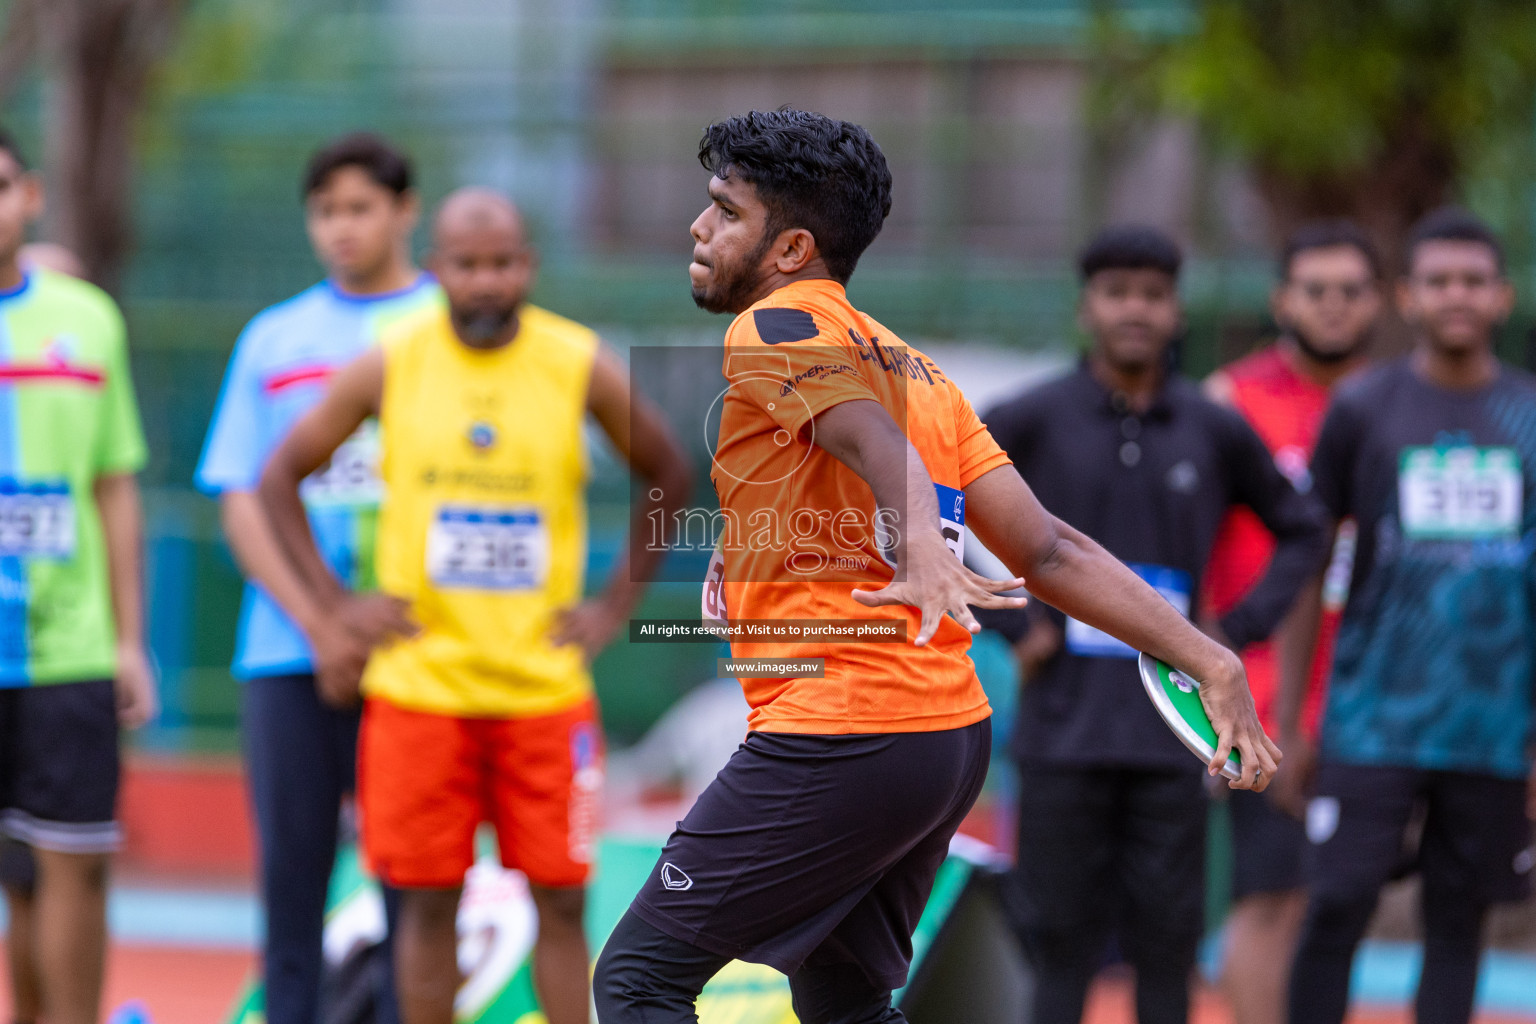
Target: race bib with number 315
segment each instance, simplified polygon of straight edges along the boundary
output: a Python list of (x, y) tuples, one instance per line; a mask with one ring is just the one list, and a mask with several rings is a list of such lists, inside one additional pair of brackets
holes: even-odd
[(1400, 519), (1405, 535), (1412, 539), (1457, 540), (1486, 540), (1519, 536), (1523, 513), (1523, 481), (1520, 456), (1513, 448), (1463, 446), (1454, 448), (1412, 447), (1404, 449), (1400, 457), (1398, 485)]

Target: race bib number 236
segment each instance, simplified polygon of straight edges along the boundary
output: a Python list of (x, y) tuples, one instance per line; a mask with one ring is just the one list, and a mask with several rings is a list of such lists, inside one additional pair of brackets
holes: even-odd
[(426, 553), (428, 576), (436, 586), (488, 590), (527, 590), (542, 586), (547, 572), (549, 547), (546, 527), (537, 509), (501, 509), (477, 507), (447, 506), (439, 508), (429, 528)]

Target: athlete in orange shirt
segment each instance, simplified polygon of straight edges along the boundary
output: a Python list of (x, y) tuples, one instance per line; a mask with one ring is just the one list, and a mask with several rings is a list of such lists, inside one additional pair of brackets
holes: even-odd
[(1239, 658), (1202, 634), (1104, 549), (1044, 512), (953, 384), (926, 358), (849, 304), (843, 287), (889, 211), (891, 178), (881, 151), (862, 127), (798, 110), (732, 117), (707, 129), (699, 147), (712, 201), (694, 224), (693, 298), (706, 310), (738, 314), (726, 337), (721, 421), (712, 474), (726, 524), (712, 576), (728, 620), (776, 619), (906, 626), (912, 643), (860, 644), (837, 638), (815, 646), (733, 642), (733, 656), (820, 658), (826, 671), (747, 680), (752, 728), (745, 743), (690, 810), (600, 957), (594, 987), (603, 1024), (695, 1021), (694, 1001), (708, 979), (734, 957), (767, 964), (787, 973), (801, 1024), (904, 1020), (890, 996), (907, 979), (912, 934), (953, 834), (982, 786), (990, 748), (989, 708), (965, 652), (977, 625), (969, 607), (1018, 607), (1023, 599), (997, 596), (1023, 580), (986, 580), (967, 570), (956, 556), (969, 528), (1045, 601), (1205, 680), (1201, 693), (1222, 738), (1212, 772), (1236, 746), (1245, 766), (1239, 788), (1264, 788), (1280, 754), (1259, 728)]
[[(1283, 1024), (1291, 958), (1273, 952), (1295, 948), (1306, 907), (1302, 862), (1306, 839), (1300, 818), (1311, 743), (1332, 658), (1332, 640), (1342, 612), (1343, 598), (1331, 594), (1317, 637), (1305, 707), (1286, 714), (1276, 706), (1280, 661), (1313, 649), (1314, 636), (1297, 636), (1312, 618), (1294, 613), (1272, 639), (1250, 645), (1242, 652), (1262, 724), (1275, 732), (1293, 761), (1279, 783), (1267, 794), (1233, 793), (1229, 806), (1236, 857), (1222, 977), (1236, 1024)], [(1278, 467), (1301, 490), (1311, 489), (1309, 465), (1335, 383), (1361, 367), (1371, 330), (1381, 310), (1378, 257), (1366, 235), (1350, 222), (1326, 221), (1303, 225), (1286, 241), (1281, 258), (1281, 278), (1272, 295), (1272, 310), (1282, 332), (1276, 343), (1217, 371), (1207, 382), (1208, 394), (1243, 414), (1273, 453)], [(1206, 613), (1218, 617), (1235, 606), (1264, 573), (1274, 549), (1274, 538), (1249, 510), (1234, 507), (1218, 537), (1204, 582)], [(1318, 591), (1308, 587), (1299, 600), (1312, 600)], [(1335, 559), (1347, 557), (1342, 543)]]
[[(881, 548), (875, 499), (866, 481), (827, 446), (825, 414), (850, 402), (877, 405), (900, 421), (932, 485), (926, 504), (937, 507), (951, 550), (958, 558), (964, 547), (964, 488), (992, 469), (1010, 464), (954, 383), (928, 358), (849, 304), (841, 283), (826, 278), (792, 281), (749, 308), (727, 332), (723, 369), (730, 384), (724, 395), (712, 479), (732, 527), (722, 539), (724, 603), (732, 619), (854, 620), (874, 617), (892, 620), (914, 638), (923, 626), (917, 610), (895, 603), (871, 611), (869, 596), (847, 584), (881, 585), (891, 578), (890, 550)], [(826, 735), (947, 730), (967, 726), (991, 714), (967, 655), (971, 634), (953, 619), (935, 619), (931, 641), (911, 649), (876, 643), (734, 642), (733, 657), (825, 658), (825, 675), (819, 678), (743, 679), (753, 730)], [(735, 529), (738, 522), (782, 525), (783, 537), (750, 528)], [(903, 671), (889, 671), (898, 657)]]

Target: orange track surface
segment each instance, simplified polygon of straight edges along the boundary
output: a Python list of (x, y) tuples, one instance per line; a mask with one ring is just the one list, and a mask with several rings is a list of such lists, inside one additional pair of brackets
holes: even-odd
[[(226, 1019), (256, 962), (251, 952), (208, 951), (168, 947), (116, 946), (110, 954), (103, 1010), (104, 1017), (129, 999), (143, 1002), (153, 1024), (219, 1024)], [(0, 1016), (9, 1021), (11, 1012), (8, 972), (0, 969)]]
[(200, 879), (254, 883), (255, 846), (244, 779), (238, 760), (232, 757), (188, 758), (133, 754), (126, 761), (118, 812), (124, 829), (124, 846), (117, 860), (119, 871), (187, 880)]

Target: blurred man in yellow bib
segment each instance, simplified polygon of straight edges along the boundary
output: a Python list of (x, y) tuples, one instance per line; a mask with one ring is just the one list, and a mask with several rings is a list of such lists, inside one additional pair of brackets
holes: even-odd
[[(514, 206), (495, 193), (470, 188), (447, 198), (436, 220), (432, 261), (450, 307), (410, 320), (338, 375), (325, 399), (293, 428), (267, 465), (260, 492), (287, 553), (310, 587), (345, 623), (315, 638), (316, 673), (360, 687), (365, 700), (358, 769), (364, 851), (381, 880), (403, 890), (395, 959), (404, 1024), (449, 1024), (458, 978), (454, 917), (479, 822), (496, 826), (503, 863), (528, 875), (540, 918), (534, 981), (550, 1024), (588, 1021), (587, 953), (581, 920), (602, 772), (602, 748), (588, 665), (630, 613), (661, 552), (632, 547), (599, 595), (581, 601), (586, 550), (584, 421), (590, 412), (646, 486), (633, 522), (680, 505), (688, 485), (684, 460), (656, 408), (630, 394), (625, 368), (590, 329), (524, 302), (537, 265)], [(380, 422), (384, 492), (376, 548), (379, 595), (352, 595), (327, 570), (309, 534), (298, 487), (370, 415)]]

